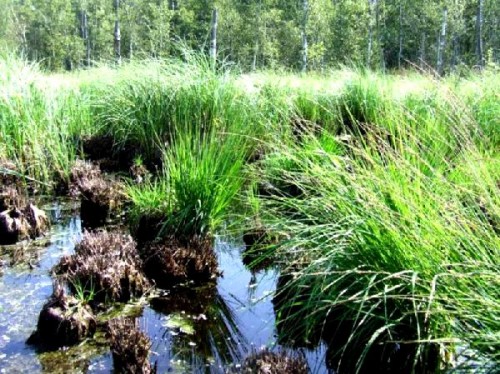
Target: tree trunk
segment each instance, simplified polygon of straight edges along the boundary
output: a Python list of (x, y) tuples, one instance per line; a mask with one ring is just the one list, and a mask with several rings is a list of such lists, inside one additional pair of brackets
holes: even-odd
[(121, 37), (119, 21), (117, 20), (115, 21), (114, 36), (114, 46), (116, 63), (121, 65)]
[(384, 48), (384, 44), (383, 35), (381, 31), (380, 20), (380, 2), (377, 0), (375, 0), (375, 12), (376, 28), (377, 34), (378, 48), (380, 55), (380, 66), (381, 70), (385, 72), (386, 65), (385, 61)]
[(484, 15), (483, 17), (484, 11), (484, 0), (478, 0), (478, 5), (476, 21), (477, 41), (476, 49), (478, 64), (481, 68), (484, 67), (485, 63), (483, 45), (483, 33)]
[(308, 0), (303, 0), (303, 11), (302, 34), (302, 72), (306, 72), (308, 67), (308, 48), (307, 31), (307, 27), (309, 7)]
[(398, 69), (401, 69), (401, 65), (403, 48), (403, 29), (402, 31), (403, 25), (403, 13), (402, 0), (400, 0), (399, 3), (399, 34), (398, 38), (399, 40), (398, 61)]
[(459, 60), (459, 38), (457, 34), (455, 32), (452, 38), (453, 54), (451, 63), (451, 67), (453, 68), (458, 64)]
[(119, 19), (119, 12), (120, 0), (114, 0), (114, 6), (116, 21), (115, 19), (114, 36), (114, 47), (116, 63), (121, 65), (121, 37)]
[(214, 68), (216, 66), (217, 58), (217, 38), (218, 16), (218, 12), (216, 8), (213, 9), (212, 18), (211, 32), (210, 47), (210, 57)]
[(259, 47), (258, 38), (255, 44), (252, 62), (251, 71), (255, 71), (256, 69), (257, 58)]
[(372, 20), (373, 16), (373, 6), (377, 0), (368, 0), (369, 10), (368, 8), (369, 13), (368, 28), (368, 36), (367, 57), (366, 64), (368, 68), (369, 68), (371, 64), (372, 48), (373, 42), (373, 24)]
[(86, 10), (82, 10), (81, 13), (81, 34), (82, 38), (84, 41), (86, 49), (85, 60), (85, 66), (89, 67), (90, 65), (90, 57), (91, 53), (90, 46), (90, 42), (88, 30), (88, 18)]
[(444, 71), (444, 56), (446, 44), (446, 39), (447, 17), (447, 13), (448, 11), (446, 7), (443, 10), (443, 19), (441, 29), (438, 40), (437, 63), (436, 69), (439, 76), (442, 76)]
[(426, 36), (425, 32), (422, 32), (421, 38), (420, 53), (420, 68), (423, 70), (426, 66)]

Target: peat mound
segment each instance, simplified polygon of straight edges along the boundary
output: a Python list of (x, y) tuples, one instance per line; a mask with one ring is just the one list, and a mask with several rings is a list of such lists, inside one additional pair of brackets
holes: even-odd
[(19, 191), (15, 186), (8, 185), (4, 186), (0, 186), (0, 212), (10, 209), (14, 207), (22, 206), (26, 205), (25, 198)]
[(111, 212), (118, 211), (122, 205), (124, 198), (122, 191), (122, 185), (116, 180), (108, 176), (103, 175), (97, 165), (83, 161), (77, 161), (71, 171), (70, 179), (69, 194), (74, 197), (80, 197), (81, 201), (81, 218), (83, 227), (89, 229), (94, 229), (103, 226), (109, 217)]
[(139, 147), (131, 142), (127, 142), (124, 144), (117, 144), (113, 136), (109, 135), (93, 135), (95, 136), (85, 137), (82, 140), (82, 148), (85, 158), (96, 163), (103, 172), (127, 172), (133, 164), (140, 151)]
[(107, 336), (109, 340), (113, 359), (114, 369), (114, 373), (147, 374), (156, 373), (156, 367), (150, 364), (149, 359), (151, 344), (150, 340), (144, 333), (140, 331), (137, 322), (136, 318), (118, 318), (108, 322), (107, 327)]
[(151, 285), (142, 272), (142, 263), (136, 251), (136, 244), (130, 236), (115, 232), (99, 231), (101, 232), (85, 232), (82, 241), (76, 246), (74, 255), (63, 257), (53, 271), (67, 281), (72, 291), (83, 293), (87, 297), (92, 299), (93, 303), (120, 302), (125, 302), (134, 297), (139, 297), (149, 290)]
[(0, 212), (0, 245), (5, 245), (14, 244), (19, 241), (31, 238), (35, 238), (45, 234), (50, 226), (49, 220), (45, 212), (41, 210), (29, 202), (23, 210), (15, 207)]
[(149, 242), (139, 248), (140, 255), (143, 261), (144, 271), (149, 278), (154, 280), (157, 286), (161, 288), (169, 288), (177, 284), (189, 282), (195, 283), (202, 283), (216, 279), (220, 274), (218, 267), (217, 257), (213, 248), (213, 239), (209, 237), (203, 237), (195, 236), (189, 239), (181, 240), (174, 237), (168, 237), (157, 241)]
[(278, 352), (272, 352), (266, 349), (265, 349), (260, 352), (252, 354), (245, 359), (238, 373), (247, 374), (306, 374), (310, 372), (306, 361), (301, 355), (292, 355), (284, 351)]
[(61, 285), (56, 284), (52, 295), (44, 306), (40, 312), (36, 330), (27, 341), (27, 344), (35, 345), (44, 350), (51, 350), (66, 346), (70, 346), (78, 343), (88, 337), (92, 337), (96, 330), (97, 325), (95, 316), (94, 316), (90, 307), (74, 297), (66, 295)]
[(12, 161), (4, 159), (0, 159), (0, 186), (13, 186), (21, 184), (21, 178), (19, 173), (17, 173), (17, 169), (16, 164)]

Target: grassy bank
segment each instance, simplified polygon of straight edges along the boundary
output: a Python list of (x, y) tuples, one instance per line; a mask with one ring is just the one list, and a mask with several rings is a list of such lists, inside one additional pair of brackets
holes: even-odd
[(34, 67), (14, 60), (0, 60), (0, 160), (13, 160), (17, 172), (41, 182), (38, 189), (47, 191), (57, 178), (67, 179), (74, 160), (82, 155), (82, 141), (91, 135), (112, 138), (111, 155), (131, 149), (137, 158), (158, 166), (151, 180), (127, 189), (133, 203), (132, 214), (137, 222), (142, 215), (161, 216), (165, 231), (183, 236), (213, 234), (235, 216), (282, 239), (270, 249), (282, 260), (282, 272), (292, 276), (285, 286), (294, 313), (278, 313), (278, 319), (298, 320), (299, 331), (342, 331), (343, 343), (333, 349), (332, 336), (322, 336), (331, 346), (331, 365), (348, 372), (361, 367), (381, 346), (405, 347), (409, 371), (437, 371), (439, 364), (432, 366), (428, 357), (434, 352), (450, 365), (459, 351), (469, 348), (488, 361), (499, 362), (500, 197), (499, 73), (492, 71), (438, 80), (417, 74), (383, 75), (369, 72), (341, 71), (325, 76), (276, 75), (269, 72), (247, 75), (212, 70), (205, 61), (194, 57), (185, 62), (149, 62), (116, 68), (102, 67), (69, 75), (47, 76)]

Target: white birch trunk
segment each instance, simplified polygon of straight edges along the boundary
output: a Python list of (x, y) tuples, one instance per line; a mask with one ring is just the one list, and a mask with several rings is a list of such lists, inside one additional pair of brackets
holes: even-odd
[(443, 10), (443, 19), (441, 29), (439, 36), (438, 44), (437, 59), (437, 64), (436, 68), (438, 75), (442, 76), (444, 71), (444, 56), (446, 44), (446, 37), (447, 19), (447, 15), (448, 11), (446, 7)]
[(483, 44), (483, 35), (484, 13), (484, 0), (478, 0), (478, 7), (476, 21), (477, 39), (477, 43), (476, 50), (478, 61), (478, 65), (482, 68), (485, 64)]
[(303, 0), (303, 11), (302, 34), (302, 72), (306, 72), (308, 68), (308, 46), (307, 31), (307, 27), (309, 8), (308, 0)]
[(211, 61), (214, 67), (216, 66), (217, 58), (217, 38), (218, 16), (218, 12), (216, 8), (213, 9), (212, 17), (211, 32), (210, 45), (210, 49), (209, 53)]

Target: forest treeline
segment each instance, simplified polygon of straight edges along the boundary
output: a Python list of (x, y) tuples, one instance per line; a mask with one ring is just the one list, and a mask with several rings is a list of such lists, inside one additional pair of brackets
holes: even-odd
[(37, 61), (50, 70), (73, 69), (92, 65), (97, 62), (174, 56), (180, 53), (179, 44), (191, 49), (217, 52), (217, 60), (238, 64), (244, 70), (268, 68), (284, 68), (298, 70), (321, 70), (343, 64), (381, 69), (405, 68), (409, 65), (435, 69), (441, 74), (465, 66), (483, 66), (490, 62), (498, 62), (500, 49), (499, 25), (500, 21), (500, 1), (493, 0), (205, 0), (0, 0), (0, 44), (4, 50), (14, 51), (31, 61)]

